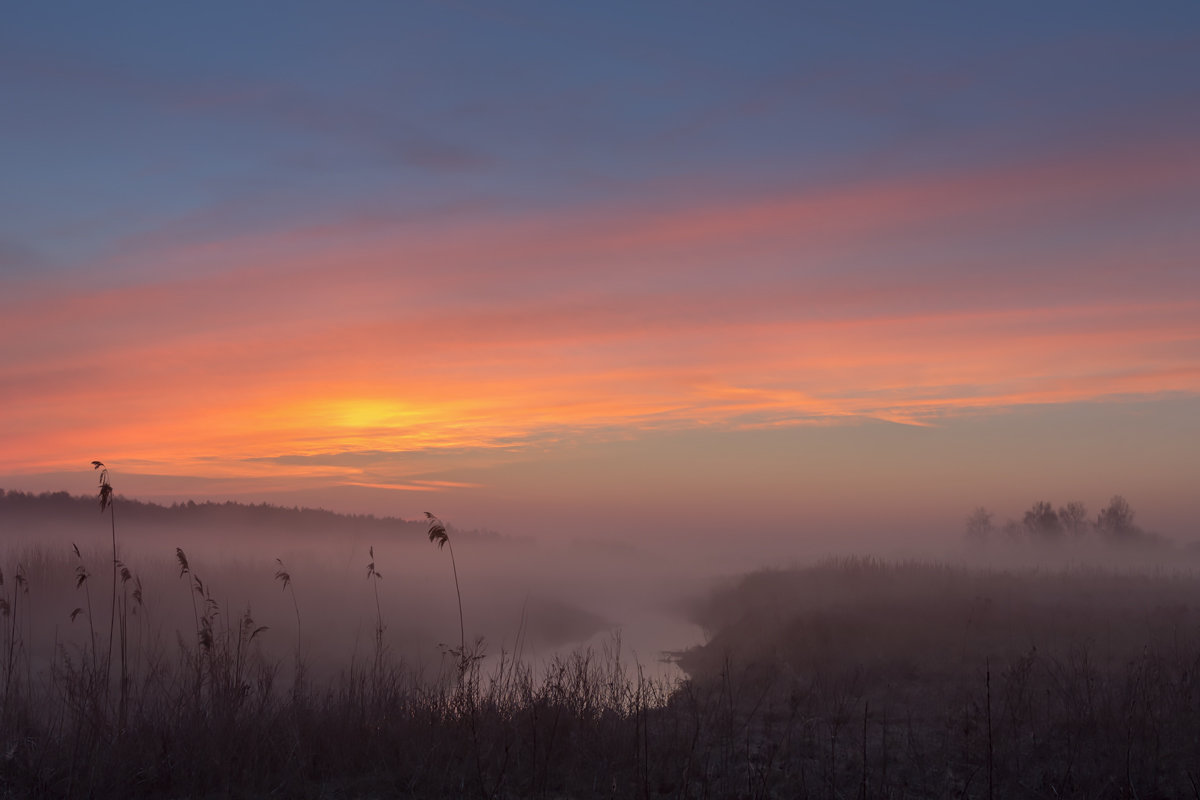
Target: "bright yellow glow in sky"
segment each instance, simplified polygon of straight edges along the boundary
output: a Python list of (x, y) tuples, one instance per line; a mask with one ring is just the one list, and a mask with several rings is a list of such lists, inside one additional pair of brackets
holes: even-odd
[[(1059, 252), (1056, 237), (1087, 219), (1098, 195), (1141, 215), (1139, 197), (1193, 186), (1200, 169), (1167, 151), (1147, 155), (1120, 153), (1001, 174), (989, 171), (780, 197), (676, 199), (660, 208), (569, 209), (537, 217), (477, 216), (423, 229), (380, 230), (373, 222), (232, 237), (220, 247), (195, 251), (165, 243), (130, 256), (119, 271), (91, 284), (14, 284), (0, 301), (5, 407), (0, 422), (0, 475), (72, 474), (95, 458), (148, 481), (201, 474), (221, 491), (274, 493), (332, 487), (452, 494), (465, 504), (493, 492), (493, 510), (523, 494), (545, 504), (547, 487), (578, 504), (608, 478), (571, 460), (613, 442), (684, 441), (673, 436), (874, 425), (959, 430), (956, 420), (1010, 416), (1014, 409), (1126, 404), (1200, 396), (1200, 303), (1194, 266), (1175, 246), (1137, 248), (1137, 271), (1099, 235)], [(685, 506), (745, 482), (738, 474), (715, 478), (702, 450), (628, 486), (618, 479), (631, 468), (611, 463), (619, 493)], [(825, 494), (848, 497), (863, 465), (839, 458), (830, 439), (804, 453), (813, 463), (845, 470), (845, 481)], [(916, 447), (896, 469), (929, 477), (931, 493), (948, 492), (933, 458)], [(531, 459), (558, 465), (580, 483), (570, 489), (556, 472), (511, 485)], [(794, 509), (791, 483), (758, 500), (763, 509)], [(1006, 247), (1008, 233), (1031, 227), (1022, 247), (1047, 239), (1035, 255)], [(1015, 491), (1028, 466), (1010, 454), (1011, 475), (997, 491)], [(159, 263), (178, 263), (181, 271), (159, 274)], [(763, 458), (736, 468), (751, 475)], [(1097, 441), (1112, 434), (1094, 421)]]

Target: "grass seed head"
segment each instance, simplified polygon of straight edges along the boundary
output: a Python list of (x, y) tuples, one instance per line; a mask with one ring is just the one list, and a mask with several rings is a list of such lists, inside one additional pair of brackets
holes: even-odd
[(279, 567), (275, 574), (274, 578), (282, 583), (282, 590), (286, 590), (291, 582), (291, 575), (285, 570), (284, 565), (281, 559), (277, 558), (276, 560)]
[(430, 542), (436, 543), (439, 549), (443, 548), (449, 541), (448, 533), (446, 527), (439, 518), (430, 512), (426, 511), (425, 515), (428, 521), (428, 535)]
[(261, 633), (269, 630), (269, 626), (261, 626), (255, 627), (255, 623), (252, 617), (249, 608), (244, 613), (241, 622), (241, 634), (247, 643), (252, 642), (255, 637)]
[(92, 463), (94, 469), (99, 469), (100, 473), (98, 478), (99, 486), (98, 498), (101, 512), (107, 509), (112, 503), (112, 497), (113, 489), (108, 479), (108, 471), (105, 465), (101, 461), (95, 460)]

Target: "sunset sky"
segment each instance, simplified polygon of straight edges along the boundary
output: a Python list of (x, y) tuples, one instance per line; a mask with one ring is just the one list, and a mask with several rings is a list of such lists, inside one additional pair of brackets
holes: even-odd
[(117, 492), (134, 498), (265, 501), (413, 517), (430, 508), (453, 524), (544, 536), (847, 542), (954, 533), (978, 504), (1015, 518), (1036, 500), (1084, 500), (1092, 516), (1117, 492), (1127, 497), (1144, 526), (1178, 538), (1200, 538), (1200, 3), (823, 3), (113, 2), (26, 3), (6, 10), (0, 36), (0, 489), (94, 491), (93, 458), (108, 463)]

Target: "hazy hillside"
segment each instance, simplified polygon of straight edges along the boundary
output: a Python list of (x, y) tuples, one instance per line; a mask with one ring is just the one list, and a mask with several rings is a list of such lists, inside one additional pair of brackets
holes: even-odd
[(756, 572), (727, 583), (692, 606), (693, 619), (708, 633), (706, 643), (681, 655), (681, 663), (695, 678), (712, 679), (733, 658), (737, 664), (808, 676), (853, 668), (894, 690), (898, 683), (979, 670), (988, 662), (1000, 668), (1034, 650), (1050, 658), (1086, 650), (1095, 664), (1121, 663), (1148, 648), (1180, 648), (1200, 633), (1200, 574), (1193, 572), (1141, 571), (1094, 567), (1031, 568), (996, 570), (927, 562), (892, 563), (870, 558), (848, 558), (802, 567)]
[[(293, 545), (327, 542), (331, 537), (344, 541), (371, 541), (377, 543), (419, 543), (425, 541), (425, 521), (363, 514), (344, 514), (320, 509), (231, 502), (189, 502), (164, 505), (117, 496), (116, 501), (122, 540), (160, 540), (165, 532), (203, 533), (206, 538), (234, 537), (242, 546), (284, 542)], [(65, 492), (35, 494), (0, 489), (0, 545), (32, 537), (39, 541), (68, 539), (83, 546), (88, 535), (101, 537), (109, 531), (108, 515), (101, 517), (96, 496), (73, 496)], [(456, 537), (468, 541), (518, 541), (493, 532), (455, 530)]]

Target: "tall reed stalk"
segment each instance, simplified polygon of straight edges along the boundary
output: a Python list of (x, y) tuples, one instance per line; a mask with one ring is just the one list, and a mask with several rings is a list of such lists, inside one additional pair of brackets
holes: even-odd
[[(95, 629), (90, 591), (90, 587), (87, 582), (91, 575), (83, 561), (78, 545), (73, 543), (72, 549), (78, 562), (75, 569), (76, 579), (76, 589), (84, 588), (87, 607), (86, 613), (88, 619), (91, 649), (91, 659), (93, 673), (97, 668), (97, 659)], [(77, 608), (72, 611), (70, 618), (72, 623), (83, 609)]]
[[(115, 508), (113, 488), (109, 481), (109, 470), (103, 462), (95, 459), (92, 463), (94, 470), (99, 470), (98, 482), (99, 486), (98, 497), (101, 514), (107, 509), (110, 515), (110, 522), (112, 549), (112, 567), (110, 621), (108, 651), (105, 666), (105, 691), (109, 691), (114, 640), (114, 633), (117, 628), (118, 594), (119, 571), (124, 567), (119, 560), (115, 526)], [(127, 683), (126, 644), (126, 622), (123, 611), (120, 627), (121, 682), (119, 700), (122, 723), (126, 704)]]
[[(18, 653), (21, 648), (18, 644), (21, 638), (19, 618), (20, 594), (28, 594), (28, 587), (23, 566), (18, 562), (14, 575), (14, 585), (11, 603), (5, 595), (0, 594), (0, 611), (8, 620), (8, 624), (5, 661), (5, 676), (3, 718), (7, 719), (9, 710)], [(0, 570), (0, 590), (2, 590), (4, 582), (3, 572)]]
[(290, 589), (296, 619), (297, 633), (297, 657), (300, 657), (302, 646), (301, 616), (295, 591), (290, 573), (286, 569), (282, 560), (278, 557), (276, 560), (278, 568), (274, 575), (275, 579), (281, 582), (283, 591), (287, 591)]
[(193, 619), (196, 631), (197, 645), (193, 660), (196, 673), (195, 680), (195, 693), (198, 700), (202, 682), (202, 660), (203, 636), (200, 616), (196, 601), (196, 593), (202, 593), (199, 580), (191, 572), (189, 562), (183, 549), (177, 546), (176, 551), (177, 561), (180, 567), (179, 578), (188, 577), (188, 591), (193, 610)]
[(460, 647), (459, 651), (460, 665), (460, 672), (465, 672), (468, 664), (468, 656), (465, 644), (465, 629), (461, 593), (452, 543), (449, 538), (447, 528), (439, 518), (430, 512), (424, 512), (428, 522), (428, 534), (429, 540), (437, 545), (439, 549), (449, 546), (455, 585), (460, 623)]
[(376, 568), (373, 549), (372, 545), (369, 549), (370, 562), (367, 567), (367, 579), (372, 581), (377, 615), (375, 630), (375, 659), (374, 663), (376, 679), (381, 675), (383, 664), (384, 647), (383, 638), (385, 627), (383, 623), (379, 594), (378, 583), (383, 576)]

